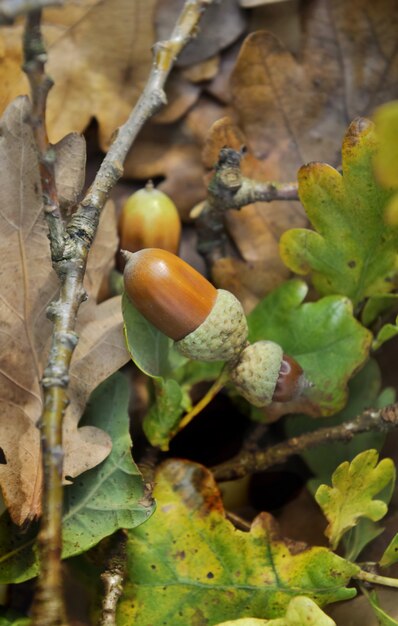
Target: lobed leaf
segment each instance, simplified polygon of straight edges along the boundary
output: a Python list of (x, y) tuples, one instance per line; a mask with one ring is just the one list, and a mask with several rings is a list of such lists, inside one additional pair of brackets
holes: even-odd
[(342, 559), (326, 548), (313, 547), (283, 539), (279, 536), (276, 524), (269, 514), (261, 513), (253, 522), (250, 533), (236, 530), (225, 517), (220, 494), (211, 474), (206, 468), (188, 461), (168, 460), (161, 466), (155, 478), (155, 495), (158, 504), (156, 513), (143, 527), (129, 532), (128, 549), (128, 574), (124, 592), (118, 607), (117, 626), (157, 624), (180, 626), (193, 626), (199, 623), (205, 623), (211, 626), (223, 621), (250, 616), (257, 618), (274, 618), (284, 615), (291, 599), (299, 595), (305, 595), (321, 605), (353, 597), (356, 590), (345, 587), (350, 578), (358, 572), (357, 566)]
[(379, 626), (398, 626), (398, 621), (389, 615), (381, 608), (378, 596), (376, 591), (374, 590), (369, 591), (362, 586), (361, 590), (371, 606), (378, 621)]
[[(103, 463), (83, 475), (72, 485), (64, 489), (63, 540), (63, 559), (84, 552), (104, 538), (120, 528), (132, 528), (146, 521), (153, 511), (153, 501), (146, 496), (142, 478), (131, 456), (131, 441), (129, 433), (128, 398), (128, 383), (121, 373), (117, 373), (106, 381), (93, 393), (84, 418), (84, 424), (95, 424), (105, 430), (112, 439), (113, 445), (111, 453)], [(0, 583), (21, 582), (37, 575), (39, 566), (36, 553), (35, 543), (37, 530), (36, 525), (32, 526), (27, 533), (20, 532), (11, 522), (6, 512), (0, 519)]]
[(385, 488), (390, 484), (395, 484), (395, 468), (392, 459), (384, 459), (377, 464), (379, 453), (375, 450), (368, 450), (356, 456), (351, 463), (345, 462), (338, 466), (332, 477), (332, 487), (323, 484), (317, 490), (315, 498), (329, 522), (325, 532), (333, 549), (335, 549), (344, 533), (355, 525), (360, 517), (366, 517), (373, 521), (379, 521), (387, 513), (387, 505), (382, 499), (373, 499)]
[(398, 226), (388, 225), (384, 219), (384, 213), (391, 196), (391, 190), (382, 188), (375, 179), (373, 171), (373, 159), (378, 147), (374, 126), (370, 121), (358, 118), (350, 125), (343, 141), (342, 156), (342, 174), (330, 166), (323, 163), (311, 163), (302, 167), (299, 172), (299, 195), (308, 216), (315, 230), (297, 229), (288, 231), (281, 236), (280, 247), (281, 255), (288, 267), (297, 273), (304, 274), (311, 272), (314, 285), (321, 295), (336, 293), (348, 296), (356, 307), (367, 297), (392, 291), (394, 285), (392, 281), (397, 272)]
[[(40, 382), (46, 364), (52, 326), (46, 314), (49, 303), (55, 299), (60, 286), (52, 266), (41, 192), (38, 156), (29, 121), (30, 105), (28, 98), (17, 98), (6, 110), (1, 120), (0, 155), (0, 177), (2, 192), (0, 202), (0, 253), (4, 261), (0, 269), (2, 290), (0, 301), (1, 338), (0, 397), (0, 440), (6, 463), (0, 464), (0, 481), (3, 495), (12, 519), (19, 525), (30, 521), (40, 514), (42, 473), (40, 454), (40, 434), (37, 424), (42, 411), (42, 396)], [(90, 299), (82, 306), (76, 330), (81, 337), (71, 365), (69, 390), (71, 401), (66, 411), (63, 425), (64, 467), (66, 475), (73, 477), (101, 462), (110, 452), (111, 443), (107, 434), (94, 426), (78, 429), (78, 423), (89, 395), (94, 388), (126, 362), (127, 356), (123, 343), (119, 300), (115, 298), (98, 306), (96, 300), (100, 282), (112, 263), (117, 243), (114, 206), (109, 202), (103, 212), (96, 238), (89, 255), (85, 283)], [(54, 148), (57, 166), (56, 175), (62, 177), (61, 189), (63, 205), (68, 206), (80, 195), (83, 183), (82, 171), (85, 161), (85, 146), (83, 138), (73, 133)]]

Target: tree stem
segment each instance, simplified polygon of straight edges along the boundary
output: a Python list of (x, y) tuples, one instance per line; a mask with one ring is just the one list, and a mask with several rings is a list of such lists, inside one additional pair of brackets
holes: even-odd
[(235, 457), (213, 468), (213, 473), (217, 481), (226, 481), (240, 478), (248, 474), (262, 471), (276, 464), (283, 462), (291, 456), (297, 454), (313, 447), (336, 441), (348, 442), (357, 434), (372, 431), (387, 432), (398, 427), (398, 403), (378, 410), (369, 410), (364, 412), (351, 421), (343, 423), (337, 426), (322, 428), (293, 438), (264, 450), (250, 451), (244, 450)]

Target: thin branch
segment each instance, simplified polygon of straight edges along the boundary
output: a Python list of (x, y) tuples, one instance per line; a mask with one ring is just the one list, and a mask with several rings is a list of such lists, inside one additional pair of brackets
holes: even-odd
[(170, 435), (173, 437), (184, 428), (199, 414), (203, 411), (225, 385), (229, 378), (229, 371), (227, 367), (225, 367), (208, 390), (205, 395), (201, 398), (197, 404), (192, 407), (190, 411), (185, 414), (179, 423), (177, 429)]
[(249, 532), (251, 528), (251, 523), (235, 513), (231, 511), (226, 511), (226, 516), (229, 521), (237, 528), (244, 531)]
[(12, 24), (15, 17), (24, 14), (26, 14), (32, 11), (36, 11), (49, 6), (62, 6), (64, 2), (61, 0), (0, 0), (0, 25), (8, 24)]
[[(156, 44), (154, 48), (154, 61), (145, 89), (126, 123), (119, 129), (88, 193), (70, 220), (65, 232), (59, 226), (61, 220), (49, 219), (49, 225), (53, 266), (60, 280), (60, 291), (58, 300), (50, 305), (48, 313), (54, 324), (49, 360), (42, 379), (44, 407), (41, 422), (45, 472), (44, 473), (43, 513), (39, 537), (39, 549), (41, 569), (32, 610), (32, 626), (62, 626), (66, 624), (61, 593), (61, 568), (60, 564), (62, 540), (61, 533), (63, 452), (62, 447), (62, 419), (68, 403), (69, 368), (78, 337), (75, 332), (77, 314), (81, 303), (86, 297), (83, 282), (88, 254), (97, 229), (100, 215), (112, 189), (123, 173), (123, 163), (136, 136), (144, 124), (166, 101), (164, 90), (165, 82), (180, 51), (197, 32), (198, 23), (204, 10), (214, 0), (187, 0), (169, 40)], [(32, 76), (33, 99), (36, 91), (36, 111), (44, 126), (44, 102), (39, 99), (40, 76)], [(27, 39), (35, 37), (40, 25), (40, 11), (33, 19), (29, 19)], [(45, 142), (42, 128), (37, 133), (38, 148), (41, 156)], [(38, 61), (44, 65), (43, 48), (41, 41)], [(57, 210), (53, 206), (49, 213), (54, 216)]]
[(99, 626), (116, 626), (116, 611), (118, 602), (123, 590), (123, 586), (126, 574), (127, 564), (127, 535), (124, 530), (120, 530), (112, 536), (110, 540), (112, 545), (106, 569), (101, 575), (101, 579), (104, 587), (104, 596), (102, 602), (102, 608), (99, 622)]
[(60, 209), (55, 177), (55, 150), (49, 143), (46, 126), (46, 106), (48, 94), (54, 82), (45, 72), (47, 57), (41, 30), (41, 10), (36, 10), (27, 15), (24, 36), (24, 63), (23, 68), (28, 78), (30, 84), (32, 104), (31, 124), (38, 151), (43, 200), (46, 219), (50, 230), (55, 234), (50, 241), (52, 258), (62, 253), (65, 230)]
[(244, 153), (228, 148), (224, 148), (220, 151), (219, 160), (215, 168), (215, 172), (209, 184), (207, 198), (201, 212), (196, 221), (198, 240), (197, 249), (204, 257), (209, 269), (216, 260), (225, 256), (226, 252), (226, 244), (228, 239), (225, 230), (225, 214), (228, 209), (238, 210), (247, 205), (256, 202), (270, 202), (276, 200), (298, 200), (298, 187), (296, 182), (288, 183), (260, 182), (242, 176), (240, 165), (241, 160)]
[[(60, 530), (62, 522), (62, 469), (63, 455), (61, 446), (62, 430), (62, 419), (56, 420), (51, 419), (52, 411), (57, 410), (63, 416), (67, 403), (62, 384), (56, 384), (50, 403), (45, 400), (45, 409), (41, 418), (43, 471), (43, 500), (41, 529), (38, 536), (39, 551), (41, 570), (32, 610), (34, 624), (50, 625), (67, 623), (64, 605), (61, 564), (60, 560), (61, 550)], [(24, 69), (30, 81), (32, 105), (30, 121), (38, 153), (44, 211), (50, 231), (55, 234), (50, 241), (52, 258), (62, 250), (64, 232), (64, 225), (60, 211), (54, 173), (54, 154), (48, 140), (45, 117), (47, 97), (53, 83), (45, 73), (45, 65), (47, 58), (41, 31), (41, 9), (28, 14), (25, 25), (24, 40)], [(76, 338), (72, 335), (64, 338), (72, 345), (76, 345)], [(60, 324), (56, 324), (55, 332), (61, 331)], [(44, 378), (42, 382), (45, 391), (46, 383)]]
[(264, 450), (253, 451), (249, 452), (245, 451), (228, 461), (213, 468), (213, 473), (216, 480), (221, 482), (240, 478), (248, 474), (262, 471), (272, 466), (283, 462), (291, 456), (317, 446), (337, 441), (348, 442), (357, 434), (372, 431), (377, 431), (386, 433), (398, 427), (398, 403), (379, 410), (367, 410), (352, 420), (336, 426), (323, 428), (293, 438)]

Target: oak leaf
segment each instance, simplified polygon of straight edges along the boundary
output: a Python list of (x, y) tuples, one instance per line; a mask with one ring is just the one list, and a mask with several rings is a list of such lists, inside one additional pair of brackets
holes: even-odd
[[(7, 462), (0, 465), (0, 481), (4, 497), (13, 521), (19, 524), (38, 515), (40, 510), (41, 471), (40, 454), (40, 435), (37, 425), (42, 409), (40, 381), (47, 360), (52, 325), (46, 317), (46, 308), (58, 295), (58, 279), (52, 269), (46, 223), (44, 217), (37, 155), (29, 122), (30, 105), (26, 98), (18, 98), (5, 112), (1, 125), (0, 150), (0, 178), (2, 189), (0, 204), (0, 253), (4, 260), (1, 269), (0, 317), (2, 321), (0, 379), (0, 444)], [(94, 302), (103, 275), (111, 267), (117, 242), (114, 209), (109, 205), (103, 215), (97, 237), (89, 257), (85, 284), (89, 294), (89, 301), (82, 306), (82, 315), (77, 328), (82, 337), (71, 368), (70, 403), (64, 420), (65, 466), (66, 474), (73, 477), (102, 461), (111, 450), (110, 438), (98, 429), (91, 427), (78, 430), (77, 425), (89, 393), (104, 379), (129, 359), (123, 343), (120, 299), (116, 298), (99, 306)], [(85, 163), (84, 142), (76, 135), (61, 143), (58, 169), (61, 173), (71, 165), (66, 194), (71, 199), (81, 194), (82, 177), (79, 169), (74, 169), (75, 163)]]
[(386, 514), (388, 508), (384, 500), (375, 498), (388, 485), (395, 482), (395, 468), (392, 459), (383, 459), (378, 464), (378, 452), (374, 450), (368, 450), (359, 454), (350, 462), (346, 461), (339, 465), (332, 476), (332, 487), (322, 484), (318, 489), (315, 495), (315, 499), (323, 511), (329, 522), (325, 532), (333, 549), (335, 549), (344, 533), (355, 525), (360, 517), (365, 517), (373, 521), (378, 521)]
[(220, 493), (210, 472), (204, 467), (188, 461), (169, 460), (160, 467), (156, 475), (154, 493), (158, 504), (156, 512), (146, 524), (129, 532), (127, 552), (128, 558), (128, 574), (122, 598), (118, 606), (117, 622), (119, 626), (157, 624), (180, 626), (193, 626), (197, 624), (217, 624), (222, 621), (246, 617), (276, 618), (285, 614), (292, 597), (305, 595), (321, 606), (328, 603), (353, 597), (356, 590), (345, 587), (359, 568), (322, 547), (312, 547), (280, 537), (276, 523), (268, 513), (260, 513), (253, 521), (250, 532), (239, 531), (226, 519)]
[[(47, 71), (55, 83), (48, 97), (47, 122), (50, 140), (56, 142), (72, 131), (83, 131), (94, 117), (98, 121), (100, 141), (103, 148), (107, 147), (116, 128), (125, 122), (147, 79), (152, 63), (151, 47), (154, 42), (154, 13), (156, 0), (136, 3), (129, 0), (82, 0), (77, 3), (70, 3), (60, 10), (49, 9), (44, 12), (43, 31), (48, 50)], [(0, 66), (0, 79), (3, 86), (2, 111), (17, 95), (29, 93), (27, 80), (21, 69), (22, 59), (21, 43), (22, 27), (18, 25), (2, 31), (2, 43), (4, 50), (3, 62)]]
[[(338, 0), (316, 0), (305, 5), (302, 14), (301, 45), (294, 56), (271, 32), (260, 31), (250, 34), (243, 44), (230, 81), (232, 112), (230, 125), (237, 123), (249, 152), (249, 159), (242, 163), (243, 173), (257, 180), (295, 181), (297, 169), (304, 163), (316, 160), (338, 165), (340, 141), (345, 129), (354, 117), (371, 112), (376, 104), (397, 96), (398, 67), (394, 42), (398, 8), (392, 0), (384, 0), (376, 6), (371, 0), (358, 0), (353, 4), (343, 4)], [(287, 228), (302, 227), (305, 223), (304, 213), (296, 203), (279, 202), (270, 204), (260, 203), (247, 207), (238, 215), (233, 210), (228, 218), (228, 229), (244, 260), (246, 256), (245, 244), (249, 248), (253, 232), (259, 237), (258, 222), (262, 222), (261, 229), (271, 241), (270, 245), (251, 248), (266, 269), (270, 255), (280, 262), (280, 282), (284, 280), (283, 267), (276, 249), (279, 238)], [(206, 161), (206, 166), (211, 166), (219, 149), (225, 145), (225, 134), (217, 126), (210, 130), (209, 141), (212, 146), (212, 159)]]

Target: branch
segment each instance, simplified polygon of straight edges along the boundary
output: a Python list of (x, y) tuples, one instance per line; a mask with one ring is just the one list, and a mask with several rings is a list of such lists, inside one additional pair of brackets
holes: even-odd
[(122, 593), (126, 573), (127, 561), (127, 534), (124, 530), (120, 530), (109, 539), (113, 545), (110, 553), (106, 570), (101, 574), (101, 578), (104, 588), (104, 596), (102, 602), (102, 608), (99, 622), (99, 626), (116, 626), (116, 614), (117, 604)]
[(351, 421), (345, 422), (337, 426), (321, 428), (315, 431), (298, 436), (264, 450), (250, 451), (244, 451), (232, 459), (213, 468), (213, 473), (216, 480), (221, 482), (240, 478), (248, 474), (262, 471), (276, 464), (283, 462), (291, 456), (317, 446), (337, 441), (348, 442), (357, 434), (372, 431), (372, 430), (386, 433), (398, 427), (398, 403), (379, 410), (367, 410)]
[[(61, 556), (62, 539), (61, 530), (63, 457), (62, 444), (62, 419), (68, 403), (69, 368), (78, 337), (75, 332), (76, 319), (80, 305), (86, 298), (83, 282), (88, 254), (97, 230), (100, 214), (113, 188), (123, 173), (123, 163), (136, 136), (144, 124), (166, 101), (164, 85), (178, 55), (191, 38), (197, 34), (198, 23), (204, 10), (214, 0), (187, 0), (169, 40), (156, 44), (154, 48), (154, 61), (145, 89), (125, 124), (119, 129), (88, 193), (71, 218), (65, 231), (57, 201), (52, 191), (56, 190), (53, 175), (50, 170), (50, 188), (45, 180), (43, 190), (49, 227), (53, 267), (59, 277), (60, 291), (58, 300), (50, 305), (48, 314), (54, 325), (49, 360), (42, 380), (44, 409), (41, 420), (44, 473), (43, 500), (43, 512), (38, 541), (41, 569), (32, 609), (32, 626), (66, 626), (64, 606), (62, 597)], [(45, 53), (40, 31), (40, 10), (27, 20), (25, 41), (26, 61), (25, 66), (31, 81), (35, 126), (34, 130), (42, 167), (47, 166), (46, 157), (50, 149), (45, 130), (45, 106), (49, 85), (48, 79), (44, 75)]]
[(219, 160), (215, 167), (215, 172), (209, 184), (207, 198), (202, 210), (196, 221), (196, 226), (198, 237), (197, 249), (204, 257), (208, 266), (211, 267), (216, 260), (225, 256), (227, 237), (225, 230), (225, 214), (228, 209), (238, 210), (247, 205), (256, 202), (270, 202), (276, 200), (298, 200), (298, 188), (297, 183), (286, 183), (260, 182), (242, 176), (240, 164), (244, 151), (239, 152), (229, 148), (224, 148), (220, 151)]
[[(32, 609), (33, 615), (33, 624), (39, 625), (66, 624), (65, 610), (62, 589), (62, 576), (60, 558), (61, 552), (62, 496), (62, 419), (52, 420), (52, 411), (57, 410), (62, 415), (67, 405), (67, 400), (63, 390), (64, 384), (56, 384), (50, 403), (46, 402), (46, 377), (42, 382), (44, 390), (44, 412), (41, 418), (43, 471), (43, 491), (42, 520), (38, 540), (41, 571)], [(32, 103), (30, 121), (38, 153), (44, 211), (50, 231), (53, 235), (50, 240), (52, 258), (61, 252), (63, 245), (64, 225), (60, 211), (55, 180), (53, 150), (48, 141), (45, 116), (47, 97), (53, 83), (45, 73), (45, 65), (47, 58), (41, 31), (41, 9), (29, 14), (26, 19), (24, 35), (24, 69), (29, 79)], [(72, 335), (64, 338), (72, 345), (76, 345), (76, 337)], [(58, 322), (54, 332), (60, 332), (61, 326)]]
[(37, 10), (27, 15), (24, 36), (24, 63), (23, 68), (28, 78), (30, 84), (32, 104), (31, 119), (31, 126), (38, 151), (43, 200), (45, 215), (49, 228), (53, 233), (50, 242), (52, 257), (56, 256), (62, 252), (65, 230), (60, 209), (55, 177), (55, 152), (48, 139), (46, 125), (46, 106), (48, 94), (53, 84), (52, 79), (44, 73), (47, 56), (41, 30), (41, 10)]
[(26, 14), (32, 11), (37, 11), (49, 6), (63, 6), (63, 0), (0, 0), (0, 25), (8, 25), (13, 23), (15, 17), (19, 15)]

